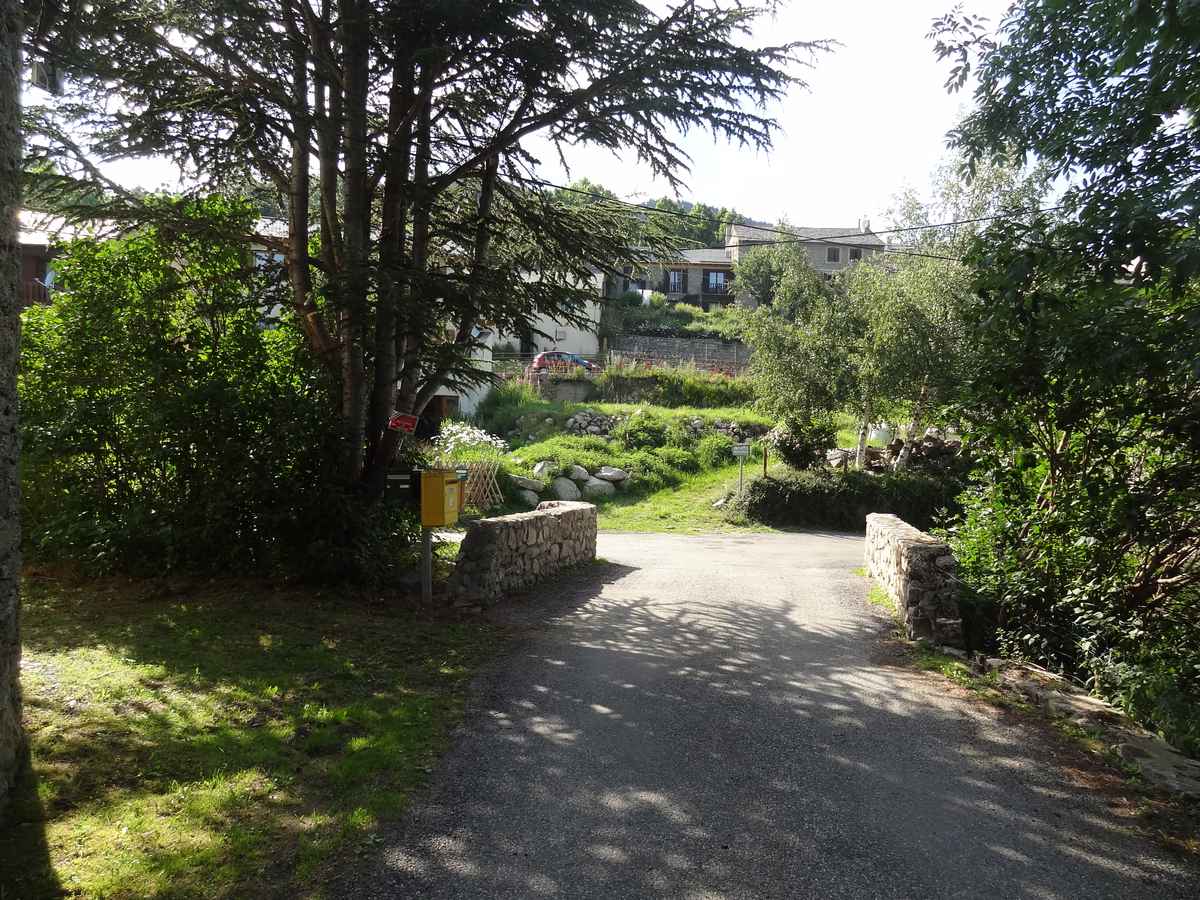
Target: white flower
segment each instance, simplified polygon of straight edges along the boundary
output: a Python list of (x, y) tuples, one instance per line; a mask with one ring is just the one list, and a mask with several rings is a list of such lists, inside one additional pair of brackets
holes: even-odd
[(442, 456), (451, 457), (462, 448), (489, 447), (501, 453), (508, 451), (509, 445), (505, 440), (466, 423), (455, 421), (444, 421), (440, 432), (433, 442), (434, 446)]

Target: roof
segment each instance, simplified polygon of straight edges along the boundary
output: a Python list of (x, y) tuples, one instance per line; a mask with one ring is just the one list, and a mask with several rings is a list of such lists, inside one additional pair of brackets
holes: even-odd
[(857, 246), (877, 246), (881, 248), (885, 246), (884, 242), (880, 237), (869, 230), (865, 231), (857, 226), (835, 227), (812, 227), (790, 226), (761, 227), (733, 224), (728, 237), (746, 241), (771, 241), (786, 240), (789, 233), (798, 237), (827, 243)]

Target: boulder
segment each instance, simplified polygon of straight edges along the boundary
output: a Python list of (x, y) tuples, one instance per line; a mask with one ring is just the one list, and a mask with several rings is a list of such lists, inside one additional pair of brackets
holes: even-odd
[(580, 490), (576, 483), (568, 478), (562, 477), (553, 478), (551, 485), (551, 491), (557, 499), (570, 501), (573, 500), (579, 500), (581, 496)]
[(544, 478), (553, 475), (556, 465), (553, 461), (540, 461), (533, 468), (533, 473), (536, 478)]
[(521, 503), (531, 509), (536, 507), (541, 501), (537, 493), (530, 490), (524, 489), (517, 492), (517, 496)]
[(614, 494), (616, 490), (614, 484), (609, 481), (597, 478), (590, 478), (582, 487), (583, 495), (590, 499), (594, 499)]
[(510, 475), (511, 481), (519, 488), (529, 492), (539, 493), (545, 490), (546, 486), (545, 482), (543, 481), (518, 475)]
[(567, 477), (574, 481), (581, 482), (585, 482), (591, 478), (588, 472), (584, 467), (577, 465), (571, 465), (567, 472)]
[(629, 473), (621, 469), (607, 465), (601, 467), (595, 474), (595, 478), (601, 480), (608, 482), (622, 482), (629, 478)]

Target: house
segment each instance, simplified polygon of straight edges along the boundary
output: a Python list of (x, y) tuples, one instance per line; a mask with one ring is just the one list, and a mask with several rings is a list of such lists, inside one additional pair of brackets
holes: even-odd
[(665, 294), (669, 300), (696, 303), (707, 309), (710, 305), (731, 303), (735, 267), (742, 255), (750, 248), (782, 242), (797, 243), (804, 246), (813, 269), (829, 277), (867, 256), (884, 250), (885, 242), (871, 231), (869, 221), (861, 220), (857, 226), (844, 228), (830, 227), (818, 228), (753, 224), (731, 225), (723, 247), (681, 251), (675, 258), (640, 269), (626, 265), (619, 276), (608, 276), (604, 286), (604, 297), (616, 298), (632, 290), (650, 290)]

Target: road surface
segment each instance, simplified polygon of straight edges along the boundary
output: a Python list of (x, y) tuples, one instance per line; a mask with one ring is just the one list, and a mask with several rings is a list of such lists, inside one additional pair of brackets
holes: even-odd
[(865, 603), (861, 537), (829, 534), (690, 536), (604, 534), (598, 551), (609, 565), (508, 607), (505, 614), (529, 625), (527, 639), (483, 681), (455, 744), (406, 818), (343, 892), (352, 896), (410, 898), (535, 898), (1200, 897), (1199, 875), (1184, 862), (1134, 834), (1129, 822), (1062, 768), (1064, 748), (1039, 727), (1014, 721), (948, 687), (944, 679), (879, 662), (880, 614)]

